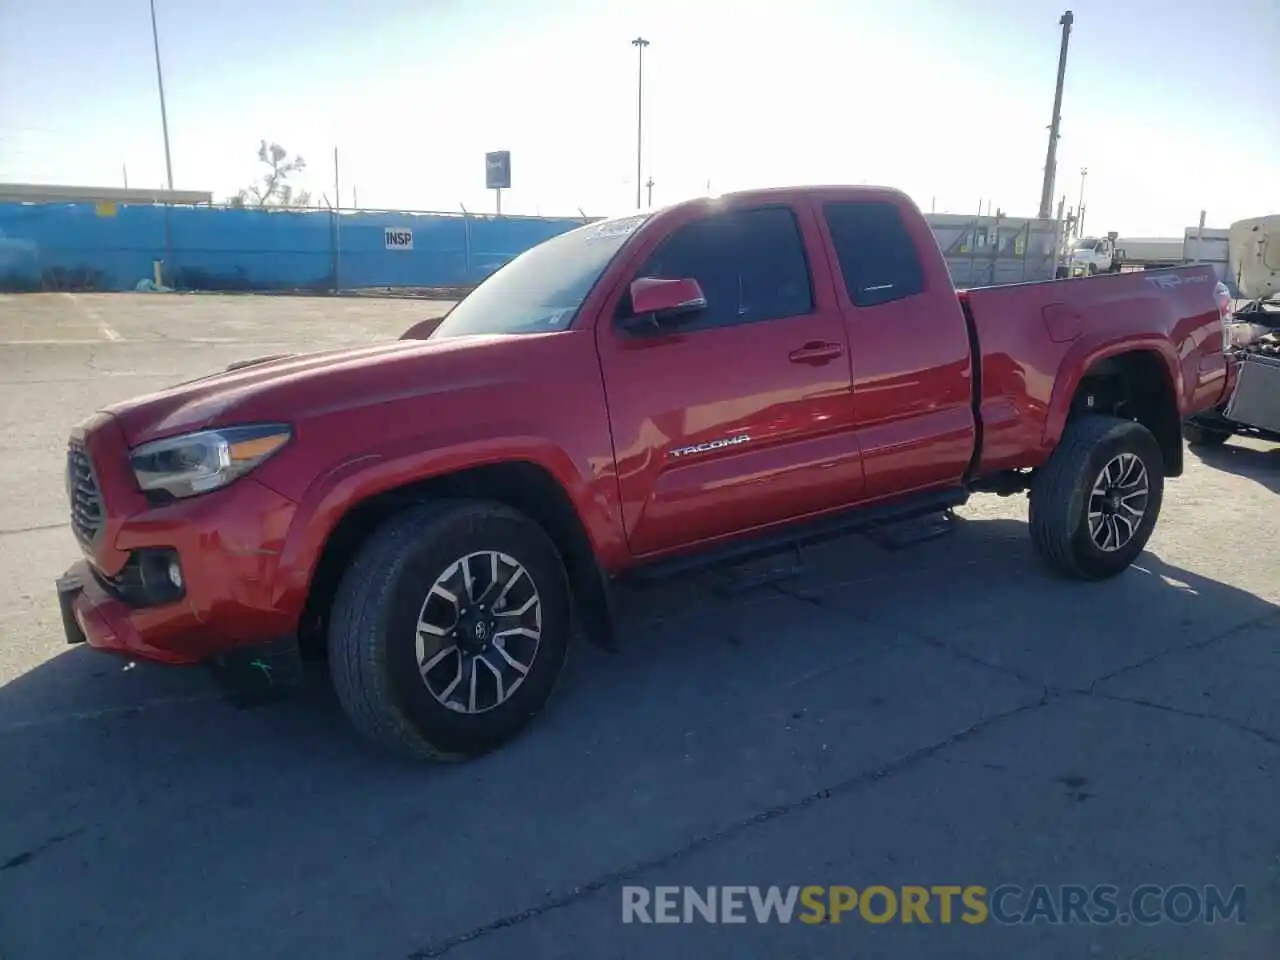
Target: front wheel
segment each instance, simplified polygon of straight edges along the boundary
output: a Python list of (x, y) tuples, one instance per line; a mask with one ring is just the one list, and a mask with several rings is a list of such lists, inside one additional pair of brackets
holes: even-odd
[(1044, 559), (1057, 572), (1078, 579), (1101, 579), (1113, 576), (1130, 566), (1143, 550), (1155, 526), (1162, 502), (1164, 476), (1162, 453), (1153, 435), (1139, 423), (1109, 416), (1093, 415), (1069, 423), (1059, 444), (1033, 481), (1030, 499), (1030, 526), (1033, 542)]
[(356, 727), (369, 738), (400, 753), (436, 759), (454, 759), (486, 752), (519, 733), (548, 701), (565, 661), (571, 628), (571, 602), (565, 572), (554, 544), (536, 523), (504, 505), (485, 502), (443, 501), (413, 508), (391, 518), (371, 536), (345, 574), (335, 599), (329, 634), (330, 669), (340, 703)]

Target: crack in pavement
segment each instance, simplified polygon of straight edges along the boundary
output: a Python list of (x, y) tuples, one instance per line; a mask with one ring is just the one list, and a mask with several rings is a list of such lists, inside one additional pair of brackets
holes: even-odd
[(443, 956), (457, 947), (578, 902), (621, 881), (637, 878), (653, 870), (679, 861), (695, 853), (737, 836), (757, 826), (806, 809), (818, 803), (854, 792), (862, 787), (900, 773), (954, 745), (973, 738), (992, 726), (1025, 713), (1043, 708), (1050, 701), (1042, 699), (985, 718), (939, 741), (911, 751), (898, 758), (872, 770), (863, 772), (799, 798), (738, 820), (715, 831), (695, 838), (660, 856), (637, 862), (598, 877), (540, 905), (498, 918), (483, 925), (428, 945), (408, 954), (406, 960), (428, 960)]
[(0, 865), (0, 871), (5, 871), (24, 866), (46, 851), (68, 840), (73, 839), (86, 831), (83, 827), (63, 833), (56, 834), (33, 847), (9, 858)]
[[(952, 645), (917, 627), (904, 625), (902, 629), (905, 634), (923, 645), (942, 651), (968, 663), (988, 669), (1042, 690), (1042, 696), (1047, 697), (1053, 688), (1042, 680), (1025, 675), (1014, 669), (990, 662), (970, 652)], [(826, 599), (816, 594), (804, 594), (793, 591), (780, 584), (771, 584), (774, 590), (798, 601), (824, 608), (829, 606)], [(864, 615), (855, 609), (840, 608), (867, 626), (877, 626), (875, 619)]]
[(14, 535), (26, 533), (58, 529), (68, 526), (68, 521), (61, 521), (56, 523), (50, 523), (18, 528), (4, 529), (0, 529), (0, 536)]
[(1193, 711), (1146, 699), (1102, 693), (1087, 693), (1076, 691), (1076, 695), (1096, 698), (1154, 709), (1189, 718), (1213, 721), (1254, 736), (1273, 746), (1280, 747), (1280, 738), (1262, 729), (1253, 727), (1240, 721), (1214, 713)]
[(1272, 605), (1272, 609), (1266, 613), (1212, 635), (1207, 638), (1188, 644), (1160, 651), (1134, 663), (1123, 666), (1095, 678), (1083, 690), (1072, 690), (1071, 692), (1092, 694), (1097, 685), (1119, 676), (1144, 668), (1166, 657), (1177, 653), (1201, 650), (1248, 630), (1274, 620), (1280, 623), (1280, 609)]

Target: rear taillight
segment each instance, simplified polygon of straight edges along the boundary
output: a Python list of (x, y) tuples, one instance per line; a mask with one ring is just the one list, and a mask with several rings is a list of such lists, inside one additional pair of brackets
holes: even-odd
[(1223, 282), (1219, 281), (1215, 287), (1214, 294), (1219, 313), (1222, 326), (1222, 350), (1226, 352), (1232, 347), (1230, 326), (1232, 297), (1228, 288)]

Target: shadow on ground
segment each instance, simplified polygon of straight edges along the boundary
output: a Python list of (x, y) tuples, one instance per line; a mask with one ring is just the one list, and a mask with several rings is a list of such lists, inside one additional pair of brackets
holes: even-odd
[[(1094, 698), (1095, 688), (1273, 621), (1277, 608), (1259, 597), (1144, 555), (1141, 568), (1101, 584), (1064, 583), (1041, 572), (1019, 521), (959, 521), (954, 536), (904, 551), (885, 550), (856, 537), (806, 551), (802, 569), (789, 558), (664, 586), (623, 591), (622, 650), (613, 656), (579, 645), (553, 704), (528, 734), (488, 757), (458, 766), (412, 766), (374, 754), (349, 730), (324, 679), (296, 700), (245, 711), (204, 699), (193, 673), (177, 689), (156, 669), (100, 670), (104, 657), (72, 649), (0, 689), (0, 956), (431, 957), (466, 942), (473, 951), (496, 929), (526, 955), (574, 955), (572, 943), (535, 944), (540, 916), (731, 841), (750, 853), (752, 831), (818, 805), (851, 803), (903, 772), (1065, 696)], [(909, 822), (877, 827), (899, 837), (923, 873), (945, 867), (936, 850), (913, 845)], [(945, 765), (921, 789), (940, 792), (993, 773), (975, 764), (959, 773)], [(981, 827), (1006, 846), (1019, 829), (1015, 812)], [(850, 840), (864, 830), (854, 810), (840, 820)], [(1079, 841), (1104, 846), (1115, 838), (1089, 835)]]
[(1265, 450), (1252, 446), (1246, 446), (1232, 439), (1220, 447), (1189, 447), (1192, 456), (1198, 457), (1205, 464), (1258, 482), (1273, 493), (1280, 493), (1280, 445)]

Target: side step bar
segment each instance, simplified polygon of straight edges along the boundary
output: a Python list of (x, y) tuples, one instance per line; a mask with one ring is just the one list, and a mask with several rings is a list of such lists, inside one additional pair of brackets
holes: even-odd
[(967, 502), (970, 493), (964, 487), (911, 495), (890, 501), (850, 509), (760, 535), (736, 539), (722, 546), (669, 558), (665, 557), (642, 565), (627, 574), (624, 579), (644, 582), (661, 580), (695, 571), (748, 561), (794, 548), (871, 530), (932, 514), (945, 513)]

